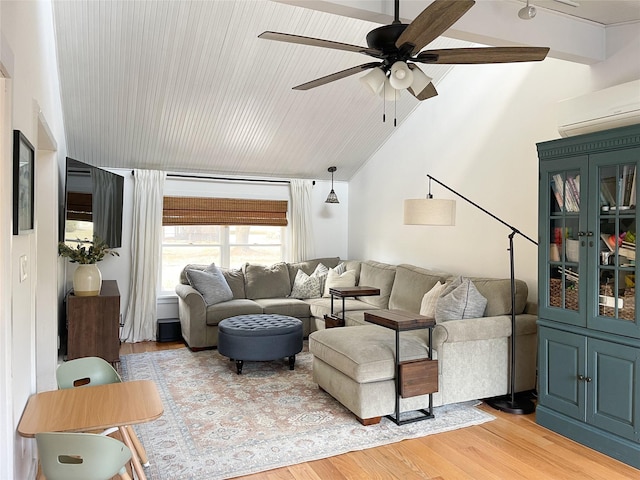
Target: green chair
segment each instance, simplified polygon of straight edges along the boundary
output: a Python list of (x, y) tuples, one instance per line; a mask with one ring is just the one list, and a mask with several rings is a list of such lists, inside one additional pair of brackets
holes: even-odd
[[(64, 362), (56, 369), (56, 378), (59, 389), (64, 389), (87, 386), (95, 386), (123, 382), (120, 376), (110, 363), (99, 357), (83, 357)], [(137, 456), (144, 467), (148, 467), (149, 463), (146, 451), (139, 440), (134, 429), (129, 426), (125, 426), (136, 452)], [(101, 433), (108, 436), (119, 428), (110, 428)]]
[(56, 378), (59, 389), (66, 389), (80, 386), (95, 385), (102, 385), (123, 382), (120, 376), (110, 363), (99, 357), (83, 357), (62, 363), (56, 370)]
[(47, 480), (109, 480), (118, 473), (123, 480), (132, 480), (124, 466), (131, 460), (131, 450), (121, 442), (113, 438), (100, 435), (84, 433), (39, 433), (35, 435), (42, 471)]

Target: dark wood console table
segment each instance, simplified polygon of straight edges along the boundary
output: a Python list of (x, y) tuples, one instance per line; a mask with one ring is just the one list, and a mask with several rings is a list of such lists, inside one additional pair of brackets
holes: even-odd
[[(434, 418), (433, 409), (433, 393), (438, 391), (438, 373), (437, 360), (432, 360), (432, 331), (436, 324), (435, 319), (406, 311), (400, 310), (377, 310), (364, 312), (365, 321), (395, 330), (395, 357), (396, 363), (395, 382), (396, 392), (395, 415), (386, 416), (398, 425)], [(428, 357), (423, 360), (419, 360), (400, 362), (400, 332), (428, 328)], [(427, 410), (423, 409), (419, 410), (423, 415), (400, 420), (400, 397), (405, 398), (429, 394), (429, 404)]]
[(120, 317), (120, 295), (116, 280), (103, 280), (99, 296), (75, 296), (71, 290), (66, 299), (66, 319), (68, 335), (67, 344), (67, 359), (71, 360), (77, 358), (91, 356), (98, 356), (111, 363), (119, 362), (120, 341), (119, 337)]
[[(374, 287), (364, 286), (355, 286), (353, 287), (340, 287), (330, 288), (329, 292), (331, 296), (331, 315), (324, 315), (325, 324), (325, 328), (340, 327), (345, 326), (345, 298), (349, 297), (364, 296), (374, 296), (380, 294), (380, 289)], [(341, 316), (334, 315), (334, 297), (342, 298), (342, 312)]]

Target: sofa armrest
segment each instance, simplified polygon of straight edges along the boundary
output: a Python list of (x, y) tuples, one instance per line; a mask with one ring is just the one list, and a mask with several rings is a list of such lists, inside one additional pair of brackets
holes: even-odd
[(183, 338), (191, 348), (194, 348), (206, 346), (206, 305), (204, 299), (201, 294), (190, 285), (178, 284), (175, 289), (178, 299), (178, 307), (182, 333)]
[(511, 320), (509, 316), (501, 315), (502, 316), (484, 317), (460, 320), (453, 320), (440, 323), (434, 328), (433, 337), (434, 348), (438, 350), (439, 345), (445, 343), (465, 342), (490, 339), (510, 336), (511, 332)]
[(434, 341), (437, 343), (445, 343), (464, 342), (478, 340), (483, 340), (510, 336), (511, 332), (511, 320), (509, 316), (503, 315), (498, 316), (474, 318), (473, 319), (455, 320), (448, 321), (438, 324), (434, 330)]

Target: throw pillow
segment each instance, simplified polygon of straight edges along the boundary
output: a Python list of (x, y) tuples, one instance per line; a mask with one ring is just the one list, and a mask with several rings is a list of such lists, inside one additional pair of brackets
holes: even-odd
[(186, 275), (190, 285), (194, 288), (202, 295), (207, 306), (230, 300), (233, 298), (233, 294), (225, 278), (220, 270), (215, 264), (212, 264), (203, 271), (195, 269), (186, 269)]
[(320, 281), (318, 276), (308, 275), (301, 270), (298, 269), (290, 297), (301, 299), (316, 298), (320, 297), (321, 290), (320, 289)]
[(329, 289), (336, 287), (351, 287), (355, 286), (356, 282), (356, 273), (354, 270), (350, 270), (346, 271), (342, 274), (336, 273), (335, 269), (329, 269), (326, 280), (325, 285), (324, 297), (330, 297)]
[(336, 266), (333, 270), (338, 274), (341, 275), (347, 271), (346, 263), (342, 262)]
[(487, 299), (481, 295), (469, 278), (457, 277), (451, 284), (446, 285), (437, 301), (435, 312), (435, 319), (437, 323), (449, 320), (454, 320), (483, 317), (487, 303)]
[(291, 286), (287, 264), (283, 262), (279, 262), (270, 266), (258, 265), (247, 263), (243, 266), (245, 285), (245, 291), (247, 299), (278, 298), (284, 298), (290, 295), (291, 291)]
[(431, 318), (435, 318), (436, 307), (438, 299), (446, 285), (438, 281), (434, 287), (430, 290), (424, 294), (421, 304), (420, 310), (420, 314)]
[(318, 278), (320, 285), (320, 290), (318, 296), (322, 296), (325, 288), (326, 279), (328, 274), (329, 268), (320, 262), (312, 274), (312, 275)]

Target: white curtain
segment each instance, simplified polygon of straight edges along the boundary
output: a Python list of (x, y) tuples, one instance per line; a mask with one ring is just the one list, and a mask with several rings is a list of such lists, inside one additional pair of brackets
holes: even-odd
[(312, 181), (306, 180), (295, 179), (290, 181), (291, 199), (291, 262), (298, 262), (314, 258), (315, 253), (314, 248), (311, 210), (312, 188)]
[(163, 189), (166, 176), (165, 172), (135, 169), (134, 174), (134, 197), (132, 243), (132, 264), (129, 302), (126, 313), (123, 331), (123, 340), (129, 342), (137, 342), (151, 340), (155, 340), (156, 330), (155, 326), (157, 317), (156, 295), (160, 265), (160, 252), (162, 233)]

